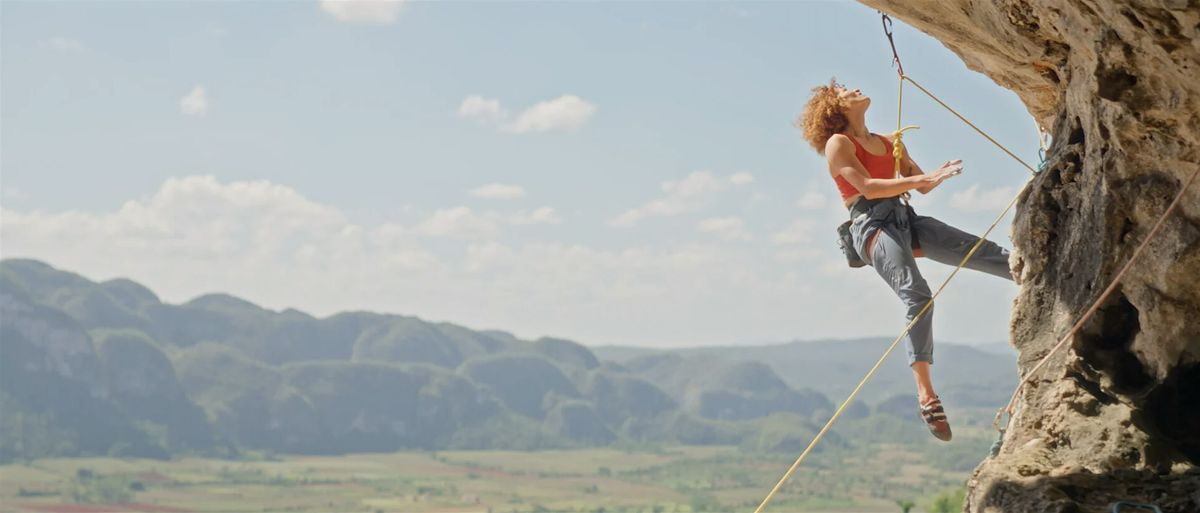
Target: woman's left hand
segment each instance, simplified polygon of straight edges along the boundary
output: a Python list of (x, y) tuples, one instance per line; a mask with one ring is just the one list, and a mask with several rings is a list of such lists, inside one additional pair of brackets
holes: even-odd
[(962, 173), (962, 159), (947, 161), (936, 170), (929, 174), (938, 178), (932, 182), (932, 184), (922, 189), (921, 193), (927, 193), (931, 191), (947, 179)]
[(944, 171), (948, 172), (952, 174), (960, 174), (963, 168), (961, 159), (956, 159), (954, 160), (948, 161), (940, 166), (935, 172), (940, 172)]

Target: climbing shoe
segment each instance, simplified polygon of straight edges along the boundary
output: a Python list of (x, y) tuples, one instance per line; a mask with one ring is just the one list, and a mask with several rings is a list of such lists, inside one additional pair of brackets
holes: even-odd
[(945, 411), (939, 398), (935, 397), (930, 401), (921, 405), (919, 412), (933, 436), (942, 441), (950, 441), (952, 437), (952, 433)]

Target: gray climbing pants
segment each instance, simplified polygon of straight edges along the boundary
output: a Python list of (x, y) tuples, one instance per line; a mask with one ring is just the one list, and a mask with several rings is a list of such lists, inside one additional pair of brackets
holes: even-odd
[[(930, 217), (917, 215), (897, 198), (876, 200), (861, 199), (851, 208), (852, 218), (851, 233), (856, 251), (888, 284), (906, 306), (908, 323), (912, 321), (931, 298), (931, 292), (916, 263), (912, 249), (912, 238), (914, 234), (924, 255), (930, 259), (948, 265), (957, 266), (979, 238)], [(964, 267), (1012, 280), (1008, 259), (1010, 251), (986, 239)], [(904, 340), (910, 364), (920, 361), (933, 363), (932, 319), (933, 305), (913, 326)], [(876, 231), (880, 231), (869, 253), (865, 244)]]

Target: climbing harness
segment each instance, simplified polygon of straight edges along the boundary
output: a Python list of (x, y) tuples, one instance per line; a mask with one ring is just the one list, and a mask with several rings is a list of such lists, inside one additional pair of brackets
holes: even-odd
[[(753, 512), (761, 513), (777, 493), (874, 375), (903, 338), (926, 313), (948, 284), (972, 257), (988, 236), (1006, 216), (1031, 182), (1032, 177), (1018, 192), (971, 248), (951, 273), (939, 286), (922, 308), (893, 341), (833, 414), (795, 461), (772, 488)], [(1008, 405), (996, 414), (993, 425), (1001, 435), (991, 449), (992, 456), (999, 455), (1007, 422), (1001, 427), (1002, 416), (1007, 413), (1011, 422), (1012, 407), (1023, 386), (1054, 352), (1058, 350), (1082, 325), (1096, 310), (1147, 245), (1154, 237), (1168, 216), (1174, 211), (1185, 192), (1200, 172), (1200, 165), (1183, 186), (1181, 190), (1124, 267), (1101, 296), (1068, 333), (1021, 381)], [(916, 82), (904, 74), (891, 31), (892, 22), (888, 15), (880, 12), (885, 33), (893, 52), (893, 63), (897, 69), (900, 84), (898, 98), (902, 96), (904, 82), (908, 81), (940, 105), (949, 111), (1036, 176), (1039, 172)], [(897, 131), (893, 133), (894, 139), (894, 152), (895, 166), (898, 173), (903, 151), (900, 140), (902, 132), (916, 126), (901, 127), (900, 99), (898, 99)], [(1039, 167), (1044, 167), (1046, 143), (1044, 137), (1040, 137), (1042, 162)], [(1113, 513), (1119, 513), (1119, 503), (1113, 505)]]

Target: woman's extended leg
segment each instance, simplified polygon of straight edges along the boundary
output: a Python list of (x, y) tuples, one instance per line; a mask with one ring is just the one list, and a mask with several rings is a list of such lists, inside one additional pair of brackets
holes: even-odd
[(916, 361), (911, 364), (912, 371), (917, 388), (919, 402), (923, 405), (928, 403), (938, 397), (934, 391), (931, 379), (931, 367), (929, 362), (923, 361)]
[[(905, 339), (906, 347), (917, 390), (922, 416), (934, 436), (945, 441), (951, 439), (951, 429), (933, 387), (930, 372), (933, 346), (932, 333), (932, 303), (926, 310), (926, 305), (931, 299), (931, 292), (917, 265), (912, 253), (907, 229), (902, 230), (883, 227), (871, 246), (870, 257), (872, 267), (893, 289), (907, 308), (907, 318), (912, 325)], [(913, 319), (925, 309), (924, 314), (914, 323)]]
[[(934, 218), (926, 216), (917, 216), (912, 221), (922, 250), (925, 256), (940, 263), (956, 266), (980, 238), (948, 225)], [(986, 239), (967, 262), (966, 268), (983, 272), (1007, 279), (1012, 280), (1009, 264), (1009, 251)]]

